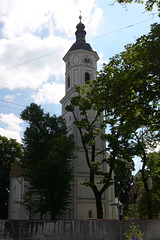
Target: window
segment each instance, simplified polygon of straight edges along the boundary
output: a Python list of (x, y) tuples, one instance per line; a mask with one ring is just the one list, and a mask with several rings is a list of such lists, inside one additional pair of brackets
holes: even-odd
[(87, 71), (85, 74), (85, 83), (87, 83), (90, 79), (90, 75)]
[(67, 88), (70, 88), (70, 76), (68, 76), (67, 81)]
[(89, 218), (92, 218), (92, 210), (89, 210)]

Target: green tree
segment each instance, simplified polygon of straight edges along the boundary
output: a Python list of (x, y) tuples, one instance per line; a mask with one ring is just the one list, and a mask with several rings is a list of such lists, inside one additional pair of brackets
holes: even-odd
[[(94, 86), (93, 90), (95, 94), (95, 97), (99, 103), (106, 111), (106, 119), (110, 118), (117, 126), (117, 128), (121, 135), (128, 139), (134, 145), (135, 155), (139, 156), (143, 164), (141, 170), (142, 178), (144, 185), (145, 191), (148, 192), (147, 177), (145, 174), (145, 170), (147, 161), (147, 149), (154, 149), (159, 141), (159, 132), (160, 128), (159, 119), (160, 113), (159, 109), (160, 75), (160, 24), (152, 24), (150, 33), (141, 37), (136, 40), (136, 43), (125, 46), (125, 51), (118, 54), (111, 58), (108, 64), (104, 66), (103, 70), (99, 74), (97, 80), (94, 81)], [(149, 200), (148, 203), (148, 217), (152, 219), (152, 214)]]
[(144, 187), (142, 186), (139, 191), (140, 191), (141, 195), (139, 202), (139, 213), (141, 218), (146, 218), (147, 216), (147, 208), (148, 198), (150, 201), (152, 212), (153, 218), (158, 218), (160, 213), (160, 191), (159, 187), (160, 183), (160, 152), (153, 152), (148, 154), (147, 155), (147, 161), (146, 165), (147, 165), (145, 172), (146, 176), (147, 176), (149, 181), (150, 181), (150, 185), (149, 192), (145, 192)]
[(22, 158), (22, 149), (20, 144), (13, 139), (8, 139), (5, 137), (0, 136), (0, 218), (2, 219), (6, 219), (8, 216), (8, 210), (9, 190), (9, 177), (11, 169), (13, 163), (15, 158)]
[(118, 199), (123, 205), (123, 215), (126, 216), (129, 209), (130, 200), (129, 195), (133, 181), (132, 171), (130, 171), (134, 168), (129, 164), (133, 164), (131, 163), (130, 163), (125, 160), (121, 160), (114, 169), (115, 181), (115, 194)]
[(51, 213), (51, 219), (55, 219), (60, 213), (67, 209), (71, 190), (71, 184), (73, 177), (71, 160), (73, 159), (74, 145), (73, 136), (67, 136), (67, 131), (65, 122), (62, 117), (50, 116), (49, 113), (44, 113), (44, 110), (39, 106), (33, 103), (21, 113), (21, 118), (29, 123), (29, 124), (24, 133), (23, 143), (24, 157), (22, 164), (25, 169), (25, 178), (29, 183), (29, 187), (24, 197), (24, 204), (32, 216), (35, 213), (40, 213), (42, 217), (46, 213)]
[[(114, 124), (112, 120), (103, 117), (104, 105), (101, 105), (101, 101), (99, 101), (94, 84), (91, 80), (87, 85), (77, 87), (77, 93), (79, 94), (71, 99), (71, 104), (65, 108), (66, 110), (72, 112), (74, 119), (74, 123), (78, 129), (80, 134), (81, 140), (85, 153), (85, 159), (88, 166), (89, 176), (83, 184), (84, 185), (91, 188), (94, 194), (96, 202), (97, 214), (98, 219), (103, 219), (102, 199), (102, 195), (113, 183), (114, 176), (113, 175), (114, 169), (125, 165), (121, 162), (132, 163), (132, 156), (127, 153), (130, 152), (131, 154), (131, 148), (129, 144), (126, 139), (122, 139), (122, 136), (114, 128)], [(99, 150), (97, 146), (100, 140), (104, 142), (104, 147)], [(80, 119), (76, 117), (77, 107), (79, 110), (81, 118)], [(111, 132), (106, 135), (105, 130), (107, 126)], [(106, 149), (111, 154), (106, 156)], [(117, 183), (119, 178), (117, 173)], [(107, 141), (108, 145), (106, 148), (106, 142)]]
[[(78, 96), (72, 99), (71, 104), (67, 110), (72, 112), (75, 118), (75, 124), (78, 128), (81, 135), (81, 139), (86, 153), (86, 158), (90, 172), (90, 178), (86, 185), (91, 187), (99, 204), (102, 192), (112, 183), (112, 174), (114, 169), (118, 163), (117, 161), (124, 158), (128, 161), (135, 155), (140, 156), (142, 163), (141, 173), (145, 192), (149, 192), (147, 181), (148, 177), (145, 172), (147, 161), (147, 153), (148, 149), (155, 149), (160, 136), (159, 132), (160, 128), (159, 120), (160, 114), (159, 106), (160, 78), (160, 24), (153, 24), (148, 35), (144, 35), (136, 40), (136, 43), (125, 46), (125, 50), (111, 58), (108, 64), (104, 64), (102, 71), (99, 72), (97, 79), (82, 87), (78, 87)], [(110, 149), (106, 149), (110, 152), (110, 157), (101, 162), (97, 161), (95, 151), (96, 138), (98, 135), (104, 140), (108, 140)], [(95, 181), (95, 175), (101, 175), (104, 185), (100, 191), (97, 188)], [(109, 165), (109, 172), (101, 172), (100, 169), (102, 162)], [(98, 129), (96, 122), (103, 112), (105, 113), (105, 117)], [(79, 107), (82, 120), (76, 119), (74, 112), (76, 107)], [(148, 202), (148, 218), (152, 218), (152, 211), (149, 199)], [(91, 146), (92, 151), (91, 158), (87, 155), (87, 145)], [(89, 119), (89, 114), (91, 110), (95, 112), (95, 118)], [(110, 134), (103, 133), (106, 126)], [(104, 151), (103, 149), (98, 155)], [(126, 156), (126, 149), (128, 154)]]
[(145, 0), (147, 1), (141, 0), (117, 0), (118, 3), (125, 5), (128, 3), (132, 3), (133, 2), (143, 4), (145, 1), (145, 9), (148, 11), (152, 11), (154, 6), (157, 6), (159, 12), (160, 10), (160, 1), (158, 0)]
[(128, 210), (129, 204), (129, 193), (133, 182), (132, 171), (133, 169), (134, 171), (134, 166), (133, 157), (135, 153), (134, 146), (135, 145), (128, 141), (127, 136), (126, 134), (125, 138), (120, 132), (117, 127), (121, 124), (117, 125), (117, 121), (113, 121), (113, 119), (108, 118), (107, 124), (107, 128), (109, 132), (106, 136), (106, 142), (108, 146), (107, 149), (110, 159), (111, 162), (117, 162), (114, 166), (114, 172), (115, 194), (118, 199), (123, 205), (123, 215), (126, 215)]

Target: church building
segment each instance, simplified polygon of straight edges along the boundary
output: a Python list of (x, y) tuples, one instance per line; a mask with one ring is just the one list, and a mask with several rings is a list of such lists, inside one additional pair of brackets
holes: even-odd
[[(72, 97), (76, 96), (76, 86), (80, 85), (83, 86), (88, 80), (92, 80), (96, 79), (97, 66), (97, 62), (99, 58), (98, 54), (93, 50), (89, 43), (86, 42), (86, 33), (84, 24), (81, 21), (82, 17), (80, 16), (80, 21), (76, 27), (77, 29), (75, 33), (76, 37), (76, 40), (64, 57), (63, 59), (65, 63), (66, 67), (65, 76), (65, 95), (61, 101), (62, 107), (62, 116), (66, 121), (68, 132), (68, 134), (74, 134), (75, 145), (78, 146), (78, 150), (76, 150), (76, 157), (73, 161), (73, 165), (74, 179), (70, 203), (70, 209), (64, 214), (63, 218), (68, 219), (96, 219), (97, 217), (95, 197), (91, 188), (81, 185), (89, 175), (89, 169), (86, 162), (84, 150), (81, 141), (80, 135), (77, 128), (74, 124), (74, 119), (72, 113), (66, 111), (65, 107), (70, 104), (70, 101)], [(10, 176), (11, 188), (10, 194), (9, 209), (9, 219), (29, 219), (29, 217), (23, 206), (19, 202), (22, 197), (26, 188), (27, 183), (25, 183), (20, 174), (20, 169), (15, 169), (20, 167), (15, 163)], [(117, 207), (115, 203), (115, 198), (114, 183), (110, 188), (105, 191), (102, 196), (103, 214), (103, 218), (108, 219), (118, 219), (118, 211)], [(105, 142), (99, 138), (97, 144), (97, 151), (101, 149), (105, 149)], [(76, 118), (80, 118), (80, 114), (77, 108), (76, 113)], [(98, 121), (102, 121), (103, 117), (102, 115)], [(106, 152), (104, 156), (101, 157), (106, 158), (107, 154)]]
[[(65, 97), (61, 100), (62, 108), (62, 114), (63, 118), (65, 118), (68, 130), (68, 134), (73, 134), (76, 146), (78, 146), (78, 150), (76, 152), (76, 157), (74, 161), (73, 160), (74, 178), (71, 206), (72, 211), (69, 213), (68, 217), (75, 219), (93, 219), (97, 218), (96, 206), (95, 199), (93, 192), (91, 188), (80, 184), (89, 176), (89, 169), (86, 161), (84, 149), (82, 145), (80, 135), (77, 127), (73, 124), (74, 120), (72, 113), (66, 111), (65, 107), (70, 104), (71, 98), (77, 95), (76, 90), (76, 86), (83, 86), (88, 80), (92, 80), (96, 79), (97, 66), (97, 62), (99, 58), (98, 54), (93, 50), (89, 43), (87, 43), (85, 38), (86, 36), (85, 25), (81, 21), (82, 17), (80, 16), (80, 21), (76, 27), (77, 29), (75, 33), (76, 37), (76, 41), (71, 47), (64, 57), (63, 59), (66, 65), (65, 82)], [(105, 191), (102, 198), (103, 210), (103, 217), (109, 219), (117, 219), (117, 210), (114, 204), (115, 200), (114, 183), (109, 189)], [(99, 138), (96, 143), (97, 151), (105, 148), (105, 142)], [(77, 108), (75, 112), (77, 120), (81, 118), (81, 117)], [(102, 122), (103, 115), (98, 120)], [(107, 155), (103, 156), (103, 160)]]

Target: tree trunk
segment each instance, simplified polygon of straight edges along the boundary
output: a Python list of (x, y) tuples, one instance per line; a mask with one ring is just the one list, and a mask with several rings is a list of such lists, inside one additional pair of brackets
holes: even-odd
[(95, 194), (96, 202), (97, 215), (97, 219), (103, 219), (103, 210), (102, 205), (101, 194), (97, 193)]
[(142, 179), (144, 186), (144, 188), (146, 192), (148, 195), (147, 201), (147, 205), (148, 219), (152, 219), (153, 218), (152, 209), (152, 198), (151, 193), (148, 187), (146, 175), (145, 177), (145, 170), (147, 158), (146, 160), (146, 154), (144, 150), (143, 155), (143, 163), (141, 173)]

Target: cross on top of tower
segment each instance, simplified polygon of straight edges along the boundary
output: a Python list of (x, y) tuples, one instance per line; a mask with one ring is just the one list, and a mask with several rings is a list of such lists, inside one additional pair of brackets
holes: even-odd
[(81, 10), (80, 12), (80, 17), (79, 15), (80, 23), (82, 18), (81, 14)]

